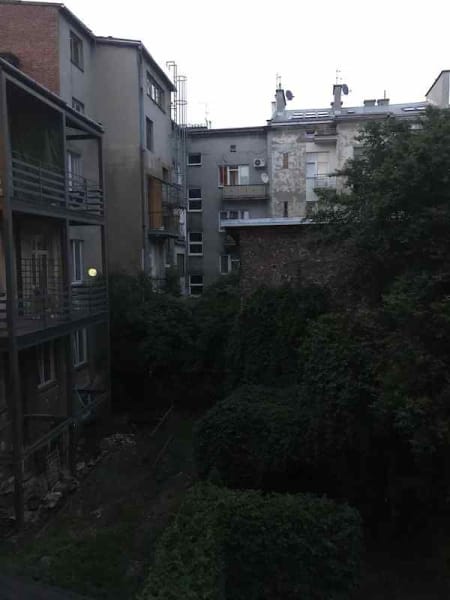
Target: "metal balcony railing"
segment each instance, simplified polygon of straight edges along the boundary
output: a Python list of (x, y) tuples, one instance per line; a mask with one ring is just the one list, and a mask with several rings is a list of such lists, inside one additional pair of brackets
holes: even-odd
[(66, 172), (54, 166), (50, 166), (13, 152), (12, 161), (12, 175), (13, 195), (14, 199), (47, 208), (67, 208), (74, 211), (84, 212), (90, 215), (103, 216), (104, 207), (103, 192), (98, 183), (72, 173)]
[(180, 238), (184, 237), (184, 230), (178, 214), (164, 211), (155, 211), (149, 213), (149, 237), (173, 237)]
[[(60, 266), (58, 261), (37, 260), (34, 258), (22, 260), (18, 276), (19, 289), (16, 299), (17, 314), (16, 323), (16, 330), (20, 335), (56, 326), (68, 322), (100, 314), (107, 311), (107, 292), (105, 283), (100, 281), (70, 285), (69, 289), (64, 283)], [(4, 293), (0, 298), (0, 336), (8, 334), (7, 321), (7, 297)]]
[(252, 185), (231, 185), (223, 187), (223, 199), (230, 200), (252, 199), (255, 200), (264, 200), (268, 198), (268, 192), (266, 184), (254, 184)]

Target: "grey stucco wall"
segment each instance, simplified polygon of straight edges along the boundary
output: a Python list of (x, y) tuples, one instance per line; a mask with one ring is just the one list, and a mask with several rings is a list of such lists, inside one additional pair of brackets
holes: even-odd
[(427, 95), (427, 100), (439, 107), (445, 108), (449, 106), (450, 102), (450, 71), (443, 71), (434, 83)]
[(107, 231), (110, 269), (136, 273), (141, 269), (143, 244), (141, 175), (140, 164), (139, 91), (138, 65), (137, 54), (135, 48), (127, 48), (110, 45), (98, 44), (95, 56), (95, 111), (105, 128), (104, 143), (105, 187), (107, 202)]
[[(187, 187), (200, 187), (202, 191), (202, 212), (187, 212), (187, 231), (203, 231), (203, 257), (188, 257), (188, 273), (204, 275), (204, 285), (209, 285), (220, 276), (219, 263), (221, 255), (233, 253), (224, 248), (225, 233), (219, 232), (219, 210), (248, 210), (251, 218), (267, 216), (269, 201), (253, 200), (223, 200), (223, 190), (219, 186), (219, 165), (249, 165), (250, 177), (250, 184), (261, 184), (261, 173), (267, 169), (254, 169), (253, 162), (255, 158), (267, 159), (266, 132), (262, 128), (255, 132), (233, 130), (233, 132), (208, 130), (200, 134), (193, 132), (188, 136), (187, 153), (202, 153), (202, 166), (187, 166)], [(235, 152), (230, 151), (231, 144), (237, 147)]]
[[(85, 113), (93, 118), (96, 118), (94, 102), (93, 83), (95, 75), (94, 70), (94, 56), (95, 48), (93, 40), (84, 33), (83, 29), (68, 21), (66, 17), (60, 11), (59, 22), (59, 51), (60, 73), (60, 95), (71, 107), (73, 97), (82, 102), (85, 106)], [(71, 30), (82, 40), (83, 46), (83, 70), (71, 62), (70, 36)]]

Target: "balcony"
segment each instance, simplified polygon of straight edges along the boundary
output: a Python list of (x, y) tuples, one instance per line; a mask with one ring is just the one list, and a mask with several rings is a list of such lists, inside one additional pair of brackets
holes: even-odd
[(43, 164), (13, 152), (12, 163), (12, 177), (13, 201), (46, 210), (69, 210), (78, 216), (103, 217), (104, 207), (103, 192), (98, 183), (89, 180), (83, 177), (60, 170), (56, 167)]
[(149, 212), (149, 229), (148, 234), (150, 238), (158, 239), (175, 238), (184, 238), (184, 231), (178, 214), (166, 211)]
[(231, 185), (223, 187), (223, 200), (268, 200), (268, 189), (266, 184), (255, 184), (253, 185)]
[[(18, 335), (24, 335), (44, 330), (102, 314), (107, 311), (107, 297), (106, 284), (102, 282), (75, 284), (67, 288), (60, 277), (48, 281), (46, 286), (42, 284), (22, 285), (22, 289), (17, 293), (16, 304), (17, 309), (16, 330)], [(0, 297), (0, 338), (8, 335), (7, 314), (7, 295), (3, 293)]]
[(336, 189), (336, 176), (319, 175), (321, 176), (311, 177), (306, 179), (306, 200), (309, 202), (319, 201), (319, 197), (317, 196), (316, 191), (321, 190), (331, 190)]

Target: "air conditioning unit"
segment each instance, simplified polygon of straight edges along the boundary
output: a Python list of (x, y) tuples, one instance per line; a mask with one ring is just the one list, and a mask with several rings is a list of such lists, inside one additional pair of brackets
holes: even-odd
[(254, 167), (257, 168), (264, 168), (266, 165), (266, 160), (261, 158), (255, 158), (253, 162)]

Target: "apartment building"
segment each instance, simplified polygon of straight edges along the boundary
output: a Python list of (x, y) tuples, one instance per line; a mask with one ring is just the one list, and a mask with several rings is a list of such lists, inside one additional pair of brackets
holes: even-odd
[(188, 292), (192, 295), (198, 295), (202, 293), (204, 286), (211, 284), (219, 277), (239, 268), (239, 255), (236, 243), (224, 230), (228, 221), (238, 219), (246, 220), (267, 216), (269, 208), (268, 162), (266, 129), (262, 127), (219, 129), (215, 130), (199, 127), (193, 127), (188, 130), (187, 159), (187, 183)]
[(362, 106), (345, 107), (344, 102), (347, 86), (339, 84), (333, 85), (333, 99), (330, 108), (288, 110), (284, 89), (277, 88), (272, 117), (267, 126), (268, 168), (270, 200), (265, 218), (245, 220), (241, 218), (226, 223), (226, 232), (239, 246), (242, 293), (249, 294), (263, 284), (276, 286), (300, 280), (322, 284), (324, 277), (330, 282), (337, 271), (334, 267), (339, 263), (339, 249), (334, 249), (333, 254), (320, 251), (320, 230), (309, 218), (314, 212), (318, 199), (317, 192), (321, 189), (343, 189), (344, 182), (335, 176), (335, 172), (343, 167), (346, 161), (362, 150), (357, 139), (361, 127), (369, 121), (395, 118), (409, 121), (414, 128), (420, 116), (430, 106), (450, 108), (450, 70), (445, 70), (440, 73), (427, 92), (423, 101), (391, 105), (387, 98), (365, 100)]
[[(60, 96), (77, 111), (102, 123), (105, 131), (104, 144), (105, 187), (108, 193), (107, 226), (110, 270), (134, 274), (143, 270), (155, 280), (155, 287), (164, 287), (168, 268), (179, 268), (180, 284), (184, 288), (185, 234), (184, 146), (184, 130), (173, 118), (173, 97), (177, 89), (140, 41), (97, 36), (61, 3), (53, 3), (0, 0), (0, 53), (15, 62), (16, 66)], [(89, 148), (72, 139), (67, 149), (69, 156), (69, 169), (77, 175), (88, 177), (92, 162)]]
[[(281, 227), (298, 226), (307, 221), (317, 207), (318, 191), (322, 189), (342, 189), (343, 183), (335, 174), (351, 158), (361, 151), (357, 138), (361, 128), (366, 122), (392, 117), (414, 121), (430, 106), (449, 107), (450, 71), (442, 71), (426, 94), (426, 98), (420, 102), (393, 104), (386, 98), (365, 100), (362, 106), (344, 106), (349, 87), (344, 84), (334, 84), (331, 106), (323, 108), (289, 109), (288, 102), (293, 95), (278, 87), (272, 107), (272, 114), (265, 127), (222, 129), (190, 128), (188, 135), (188, 168), (187, 172), (188, 214), (189, 293), (193, 295), (201, 293), (204, 287), (240, 264), (239, 238), (249, 237), (264, 245), (259, 255), (253, 246), (247, 254), (259, 273), (268, 273), (261, 267), (259, 258), (271, 255), (276, 256)], [(272, 264), (270, 279), (281, 280), (275, 272), (277, 268)], [(252, 264), (246, 264), (245, 269), (252, 269)], [(295, 249), (297, 244), (286, 244)]]
[[(0, 322), (0, 511), (8, 513), (13, 501), (18, 524), (22, 524), (25, 508), (30, 499), (41, 496), (53, 486), (64, 471), (74, 470), (75, 439), (82, 422), (90, 419), (109, 402), (108, 314), (105, 241), (105, 202), (103, 190), (102, 127), (67, 104), (60, 97), (39, 84), (7, 61), (0, 59)], [(89, 155), (89, 177), (79, 174), (72, 166), (69, 149), (74, 143)]]

